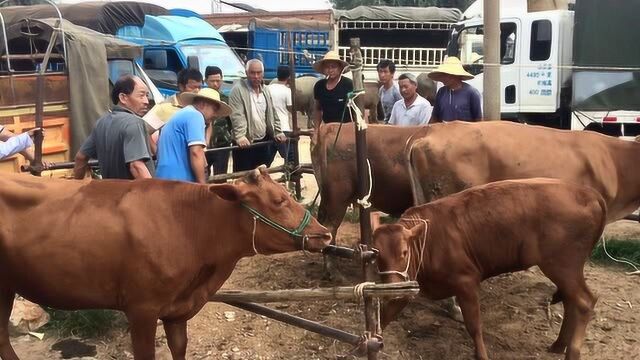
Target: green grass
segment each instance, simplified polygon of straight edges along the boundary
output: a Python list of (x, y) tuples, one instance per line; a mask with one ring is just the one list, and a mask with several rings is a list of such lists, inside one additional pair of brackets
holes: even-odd
[[(619, 239), (615, 238), (606, 238), (606, 248), (608, 253), (616, 259), (629, 261), (636, 264), (637, 267), (640, 262), (640, 241)], [(599, 264), (610, 265), (620, 265), (631, 268), (627, 265), (618, 263), (612, 260), (606, 255), (602, 242), (600, 241), (594, 249), (591, 256), (592, 261)]]
[(359, 223), (359, 208), (356, 206), (352, 206), (354, 207), (349, 207), (346, 212), (344, 217), (344, 221), (347, 221), (351, 223)]
[(98, 337), (104, 335), (113, 329), (126, 327), (126, 321), (124, 315), (118, 311), (108, 310), (91, 310), (69, 311), (64, 311), (47, 308), (46, 311), (50, 314), (51, 318), (50, 322), (46, 325), (45, 330), (55, 332), (62, 337), (72, 336), (84, 338)]

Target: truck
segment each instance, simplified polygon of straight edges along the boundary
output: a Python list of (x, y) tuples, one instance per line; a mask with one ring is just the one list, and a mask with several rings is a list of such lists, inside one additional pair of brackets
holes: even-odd
[(455, 8), (419, 7), (359, 6), (350, 10), (334, 10), (333, 19), (334, 43), (331, 48), (338, 51), (342, 59), (349, 61), (350, 38), (356, 37), (360, 38), (363, 61), (363, 72), (366, 82), (378, 82), (376, 67), (381, 60), (386, 59), (394, 61), (397, 74), (408, 72), (417, 75), (424, 72), (428, 72), (438, 66), (445, 59), (449, 37), (452, 28), (461, 18), (461, 11)]
[(329, 51), (333, 43), (330, 25), (325, 22), (314, 20), (308, 20), (293, 18), (262, 18), (256, 17), (249, 20), (248, 26), (226, 26), (220, 29), (227, 42), (237, 48), (237, 52), (248, 59), (257, 58), (262, 60), (265, 68), (265, 79), (268, 81), (276, 77), (278, 65), (289, 65), (289, 44), (291, 40), (291, 50), (294, 54), (296, 76), (319, 76), (312, 67), (313, 62)]
[[(133, 1), (117, 2), (92, 1), (92, 2), (61, 4), (58, 8), (63, 18), (84, 27), (141, 45), (144, 53), (136, 60), (145, 70), (159, 89), (163, 96), (168, 96), (177, 92), (177, 72), (188, 67), (198, 68), (203, 74), (207, 66), (216, 65), (222, 69), (225, 79), (222, 91), (228, 93), (234, 81), (245, 76), (244, 66), (236, 54), (230, 49), (219, 32), (196, 13), (183, 9), (167, 9), (153, 4)], [(51, 7), (39, 6), (39, 16), (53, 16)]]
[[(502, 119), (563, 129), (592, 130), (616, 136), (634, 137), (640, 134), (640, 46), (640, 25), (628, 15), (640, 12), (640, 1), (613, 0), (605, 2), (597, 0), (512, 0), (500, 2), (500, 91)], [(478, 0), (464, 12), (462, 21), (452, 29), (447, 54), (459, 57), (468, 71), (477, 76), (468, 82), (482, 92), (483, 77), (483, 37), (482, 1)]]
[[(51, 162), (69, 162), (90, 132), (98, 118), (108, 111), (111, 105), (110, 90), (117, 79), (124, 74), (135, 74), (142, 78), (149, 88), (150, 103), (163, 97), (135, 60), (143, 54), (141, 46), (76, 25), (58, 16), (56, 8), (48, 5), (34, 7), (14, 6), (0, 8), (0, 25), (4, 35), (0, 40), (0, 123), (13, 133), (20, 133), (36, 126), (39, 117), (46, 132), (41, 152), (42, 159)], [(0, 172), (19, 172), (22, 165), (28, 165), (21, 154), (0, 160)], [(49, 8), (54, 16), (41, 18), (37, 16), (43, 6)]]
[[(145, 15), (143, 24), (126, 25), (119, 28), (115, 34), (120, 38), (144, 45), (143, 67), (164, 95), (173, 95), (177, 90), (177, 73), (181, 70), (188, 67), (198, 68), (204, 76), (206, 67), (212, 65), (220, 67), (224, 76), (224, 83), (221, 89), (222, 93), (229, 95), (233, 81), (246, 77), (244, 66), (235, 52), (229, 47), (220, 33), (212, 26), (197, 14), (189, 11), (174, 9), (167, 15)], [(108, 3), (114, 5), (123, 3)]]

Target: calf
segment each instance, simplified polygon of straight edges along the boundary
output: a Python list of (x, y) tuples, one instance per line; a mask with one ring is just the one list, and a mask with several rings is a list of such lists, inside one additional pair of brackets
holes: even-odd
[(5, 174), (0, 180), (0, 327), (0, 359), (7, 360), (19, 359), (9, 343), (8, 322), (16, 292), (35, 303), (66, 310), (103, 308), (123, 311), (130, 322), (134, 359), (155, 359), (155, 335), (157, 319), (162, 319), (173, 359), (184, 359), (187, 345), (187, 321), (197, 314), (230, 275), (239, 259), (256, 254), (272, 254), (298, 250), (319, 251), (331, 241), (331, 235), (304, 208), (293, 200), (282, 186), (271, 180), (264, 166), (235, 183), (209, 186), (161, 180), (124, 181), (120, 180), (86, 181), (55, 180)]
[[(585, 262), (602, 233), (606, 222), (606, 204), (601, 195), (591, 188), (550, 179), (535, 179), (502, 181), (479, 186), (406, 211), (397, 224), (383, 225), (376, 229), (373, 236), (373, 246), (379, 250), (378, 267), (385, 282), (415, 279), (419, 282), (422, 295), (434, 299), (456, 296), (461, 307), (465, 325), (475, 344), (476, 359), (488, 359), (482, 336), (478, 295), (480, 282), (490, 277), (509, 272), (524, 270), (535, 265), (558, 287), (552, 302), (563, 301), (564, 317), (558, 337), (549, 350), (560, 354), (566, 350), (565, 359), (579, 359), (581, 346), (596, 300), (585, 283), (583, 269)], [(383, 306), (382, 317), (383, 327), (395, 318), (407, 303), (403, 298), (391, 301)]]

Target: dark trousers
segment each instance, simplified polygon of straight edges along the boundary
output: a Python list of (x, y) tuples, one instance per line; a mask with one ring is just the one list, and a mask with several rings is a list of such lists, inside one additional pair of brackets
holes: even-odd
[(228, 164), (230, 156), (231, 150), (226, 150), (224, 151), (219, 151), (212, 153), (207, 153), (206, 156), (207, 163), (209, 167), (213, 166), (213, 174), (216, 175), (222, 174), (226, 174), (228, 170)]
[(280, 144), (276, 144), (277, 151), (280, 155), (285, 161), (285, 164), (290, 163), (298, 163), (297, 141), (292, 141), (289, 139), (285, 142)]
[[(252, 170), (261, 165), (265, 165), (269, 168), (275, 156), (275, 149), (272, 143), (267, 145), (254, 147), (243, 149), (236, 149), (232, 151), (233, 165), (233, 171), (235, 172), (248, 170)], [(256, 140), (255, 142), (259, 142), (269, 140), (271, 140), (266, 137), (260, 140)]]

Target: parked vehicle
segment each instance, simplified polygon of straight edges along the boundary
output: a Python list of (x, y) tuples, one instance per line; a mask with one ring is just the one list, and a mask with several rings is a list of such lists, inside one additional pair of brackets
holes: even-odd
[(417, 76), (421, 73), (428, 72), (438, 66), (446, 55), (447, 44), (450, 30), (460, 19), (461, 14), (459, 9), (430, 7), (424, 8), (410, 7), (359, 6), (353, 9), (345, 11), (339, 10), (334, 11), (334, 25), (335, 33), (333, 49), (338, 50), (342, 58), (348, 61), (350, 43), (350, 38), (356, 37), (360, 38), (364, 69), (363, 73), (367, 82), (377, 82), (377, 75), (376, 66), (380, 60), (389, 59), (395, 61), (397, 74), (408, 72)]
[(115, 35), (119, 37), (140, 44), (144, 46), (143, 64), (145, 69), (164, 95), (171, 95), (177, 91), (177, 73), (181, 70), (188, 67), (198, 68), (204, 76), (206, 66), (214, 65), (220, 67), (223, 71), (225, 82), (221, 91), (226, 94), (230, 91), (233, 81), (245, 77), (244, 65), (215, 28), (196, 14), (188, 11), (172, 11), (169, 15), (145, 15), (143, 24), (126, 25), (119, 28)]
[[(33, 15), (39, 13), (41, 6), (35, 7), (18, 6), (1, 8), (3, 36), (0, 40), (0, 122), (13, 132), (20, 133), (35, 126), (38, 104), (42, 104), (42, 120), (46, 132), (42, 152), (43, 159), (52, 162), (70, 161), (97, 121), (111, 107), (110, 90), (116, 79), (125, 74), (130, 73), (140, 76), (149, 86), (151, 101), (163, 98), (142, 68), (134, 60), (142, 55), (141, 46), (79, 26), (58, 17), (37, 18)], [(17, 155), (0, 161), (0, 171), (17, 172), (25, 162), (23, 156)], [(38, 92), (38, 77), (43, 83), (42, 91)], [(55, 7), (45, 5), (49, 10), (56, 14)]]
[[(589, 129), (619, 136), (635, 136), (640, 134), (640, 47), (630, 45), (640, 43), (640, 25), (627, 15), (640, 12), (640, 2), (619, 0), (606, 2), (596, 0), (556, 1), (515, 0), (501, 2), (500, 19), (501, 108), (502, 118), (566, 129)], [(483, 76), (483, 36), (482, 1), (475, 1), (463, 15), (464, 20), (456, 25), (451, 37), (448, 51), (449, 55), (459, 56), (469, 71), (477, 77), (469, 82), (482, 92)]]

